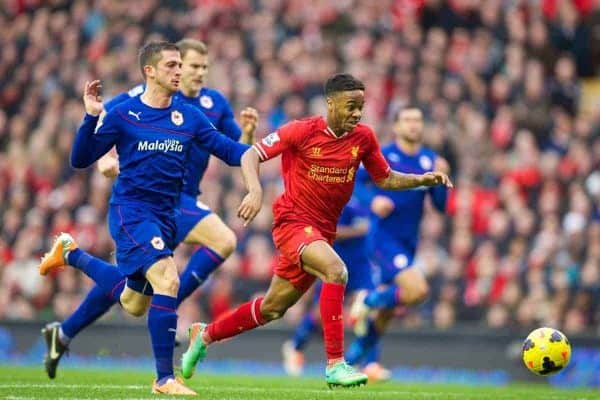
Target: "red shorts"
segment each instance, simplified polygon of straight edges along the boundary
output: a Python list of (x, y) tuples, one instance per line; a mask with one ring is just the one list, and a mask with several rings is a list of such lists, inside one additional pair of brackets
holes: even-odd
[(329, 239), (313, 226), (299, 222), (293, 222), (291, 223), (285, 223), (274, 227), (272, 232), (275, 245), (279, 251), (279, 258), (274, 273), (278, 276), (289, 281), (296, 289), (302, 292), (307, 291), (314, 282), (316, 277), (306, 272), (302, 269), (301, 254), (309, 244), (315, 241), (322, 240), (332, 245), (333, 238)]

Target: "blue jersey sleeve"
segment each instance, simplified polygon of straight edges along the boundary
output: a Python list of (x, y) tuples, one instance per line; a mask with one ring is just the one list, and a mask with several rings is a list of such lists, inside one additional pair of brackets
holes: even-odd
[(429, 191), (434, 207), (441, 212), (445, 212), (446, 208), (448, 189), (445, 185), (435, 186), (430, 188)]
[(99, 118), (86, 114), (74, 140), (70, 161), (73, 168), (86, 168), (108, 152), (116, 142), (118, 131), (114, 113), (108, 112), (98, 124)]
[(231, 166), (240, 166), (242, 156), (250, 147), (249, 145), (241, 144), (218, 132), (212, 124), (202, 112), (195, 110), (197, 118), (195, 127), (196, 137), (196, 143), (205, 149), (210, 153), (216, 156)]
[(113, 109), (117, 105), (133, 97), (140, 95), (144, 92), (145, 88), (145, 84), (141, 84), (134, 87), (127, 92), (120, 93), (120, 94), (114, 97), (109, 101), (104, 104), (104, 108), (107, 112)]
[(361, 165), (357, 172), (356, 176), (356, 180), (354, 194), (355, 198), (364, 206), (369, 208), (371, 201), (375, 195), (375, 186), (370, 177), (366, 169)]
[(234, 117), (234, 114), (230, 105), (226, 99), (222, 97), (224, 104), (223, 114), (218, 126), (219, 130), (231, 139), (238, 142), (241, 136), (242, 132)]

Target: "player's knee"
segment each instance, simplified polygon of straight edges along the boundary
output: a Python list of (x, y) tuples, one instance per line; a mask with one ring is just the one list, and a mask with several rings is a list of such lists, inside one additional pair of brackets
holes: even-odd
[(180, 281), (178, 275), (166, 275), (158, 282), (152, 283), (155, 294), (161, 294), (173, 297), (177, 297), (177, 293), (178, 293)]
[(425, 282), (420, 284), (416, 284), (412, 286), (410, 290), (408, 290), (406, 296), (405, 303), (409, 305), (417, 305), (423, 303), (427, 298), (429, 294), (429, 285)]
[(328, 265), (325, 271), (325, 281), (331, 283), (341, 284), (346, 285), (348, 278), (348, 274), (347, 269), (344, 262), (340, 260), (335, 260)]
[(237, 246), (237, 238), (234, 232), (230, 229), (226, 229), (221, 232), (220, 236), (220, 240), (211, 246), (211, 249), (217, 253), (225, 259), (231, 255), (235, 250)]

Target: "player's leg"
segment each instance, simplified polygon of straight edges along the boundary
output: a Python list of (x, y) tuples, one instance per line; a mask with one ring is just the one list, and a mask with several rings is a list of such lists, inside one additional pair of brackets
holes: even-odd
[(188, 244), (201, 244), (202, 246), (193, 253), (180, 277), (180, 286), (178, 296), (178, 305), (206, 280), (211, 273), (218, 268), (235, 249), (237, 244), (237, 240), (234, 232), (215, 214), (207, 207), (198, 202), (193, 204), (182, 204), (181, 212), (177, 222), (177, 242), (183, 241)]
[(282, 317), (286, 311), (300, 299), (304, 292), (299, 290), (287, 280), (274, 274), (269, 288), (264, 297), (259, 297), (247, 302), (208, 325), (200, 323), (193, 324), (190, 328), (190, 343), (188, 349), (182, 356), (182, 374), (187, 379), (193, 375), (196, 364), (205, 358), (207, 346), (211, 343), (232, 337), (246, 331), (254, 329), (271, 321)]
[(321, 284), (316, 285), (306, 310), (300, 322), (294, 331), (292, 339), (284, 342), (282, 348), (283, 367), (287, 374), (291, 376), (299, 376), (303, 373), (304, 359), (303, 351), (314, 333), (317, 329), (320, 322), (319, 303)]
[(197, 394), (175, 379), (173, 367), (173, 356), (177, 323), (177, 315), (176, 311), (177, 301), (177, 294), (179, 287), (179, 277), (177, 268), (172, 257), (166, 257), (159, 260), (146, 270), (145, 276), (152, 287), (154, 293), (151, 299), (150, 309), (148, 313), (148, 325), (156, 366), (157, 378), (153, 386), (153, 393), (180, 394)]
[(41, 275), (45, 275), (54, 270), (58, 270), (66, 265), (69, 265), (83, 272), (100, 286), (104, 293), (108, 295), (114, 300), (118, 300), (120, 292), (125, 282), (125, 278), (114, 265), (95, 257), (80, 249), (74, 239), (67, 233), (61, 233), (56, 239), (50, 251), (45, 254), (42, 258), (39, 267), (39, 271)]
[(345, 264), (330, 245), (325, 240), (317, 240), (307, 245), (301, 255), (303, 269), (307, 272), (320, 278), (323, 282), (320, 298), (320, 310), (325, 348), (327, 357), (326, 380), (329, 386), (353, 386), (366, 383), (367, 376), (357, 371), (345, 362), (344, 353), (343, 305), (345, 288), (348, 278), (348, 274)]
[(57, 368), (62, 355), (67, 351), (71, 340), (81, 331), (108, 311), (115, 301), (108, 296), (97, 284), (90, 291), (76, 310), (62, 323), (54, 322), (47, 324), (42, 330), (42, 334), (48, 347), (44, 359), (44, 364), (47, 375), (51, 379), (55, 378)]

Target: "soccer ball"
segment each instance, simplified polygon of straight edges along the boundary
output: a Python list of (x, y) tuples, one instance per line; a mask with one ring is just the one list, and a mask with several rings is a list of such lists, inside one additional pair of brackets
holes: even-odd
[(543, 327), (533, 331), (528, 335), (523, 344), (522, 351), (522, 358), (527, 368), (532, 372), (538, 375), (545, 376), (552, 375), (562, 370), (569, 363), (571, 355), (571, 347), (569, 341), (563, 333), (553, 328)]

